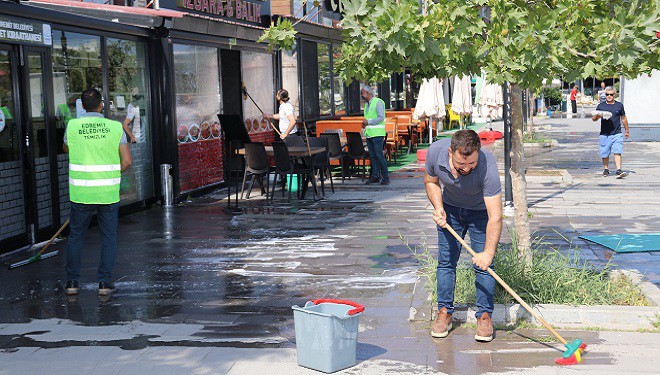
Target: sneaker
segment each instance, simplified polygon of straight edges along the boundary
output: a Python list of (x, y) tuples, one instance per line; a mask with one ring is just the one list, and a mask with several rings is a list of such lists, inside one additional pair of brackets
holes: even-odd
[(390, 183), (390, 182), (389, 178), (387, 178), (382, 180), (381, 179), (380, 185), (389, 185)]
[(79, 292), (79, 282), (75, 280), (68, 280), (66, 284), (65, 291), (66, 295), (77, 295)]
[(605, 177), (609, 176), (610, 172), (609, 174), (609, 169), (604, 169), (603, 173), (603, 177)]
[(99, 286), (98, 295), (101, 296), (106, 296), (111, 294), (115, 291), (115, 287), (113, 283), (109, 282), (99, 282)]
[(489, 342), (493, 340), (493, 334), (494, 332), (491, 319), (488, 312), (484, 312), (481, 317), (477, 319), (477, 328), (475, 336), (475, 340), (483, 342)]
[(452, 315), (447, 313), (447, 308), (443, 307), (437, 313), (436, 319), (431, 328), (431, 336), (435, 338), (443, 338), (448, 336), (449, 332), (452, 328)]
[(625, 172), (619, 169), (617, 169), (616, 172), (616, 178), (619, 179), (623, 178), (627, 176), (627, 172)]
[(364, 183), (368, 185), (371, 184), (378, 184), (380, 181), (380, 179), (376, 178), (371, 178), (369, 179)]

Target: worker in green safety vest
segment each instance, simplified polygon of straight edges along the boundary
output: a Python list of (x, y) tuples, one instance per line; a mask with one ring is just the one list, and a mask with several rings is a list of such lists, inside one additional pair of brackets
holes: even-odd
[(375, 184), (380, 182), (381, 185), (389, 185), (390, 182), (388, 173), (387, 164), (383, 151), (386, 134), (385, 123), (385, 104), (383, 100), (374, 96), (373, 89), (370, 85), (365, 85), (361, 90), (361, 96), (365, 103), (363, 126), (369, 152), (372, 173), (371, 177), (366, 181), (366, 184)]
[(83, 246), (90, 221), (93, 215), (97, 213), (101, 236), (101, 255), (98, 268), (99, 296), (105, 296), (112, 293), (115, 289), (112, 279), (112, 271), (115, 262), (117, 246), (117, 232), (121, 174), (130, 167), (132, 160), (127, 143), (127, 139), (120, 122), (105, 118), (101, 113), (103, 109), (102, 96), (96, 89), (88, 89), (81, 94), (82, 106), (87, 112), (83, 117), (69, 120), (64, 137), (64, 151), (69, 153), (70, 228), (66, 258), (66, 295), (78, 295)]

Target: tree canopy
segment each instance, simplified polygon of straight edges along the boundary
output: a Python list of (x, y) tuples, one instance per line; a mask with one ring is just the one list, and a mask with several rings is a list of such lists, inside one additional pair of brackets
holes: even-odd
[[(540, 87), (544, 78), (563, 76), (568, 81), (587, 76), (611, 77), (617, 75), (633, 77), (659, 67), (659, 40), (655, 33), (660, 30), (660, 0), (643, 1), (633, 0), (548, 0), (544, 1), (504, 0), (473, 0), (463, 1), (447, 0), (427, 1), (425, 13), (416, 0), (400, 0), (396, 3), (365, 0), (347, 0), (345, 6), (342, 24), (346, 38), (352, 42), (342, 44), (343, 57), (339, 62), (339, 70), (344, 79), (377, 82), (386, 79), (391, 73), (410, 68), (418, 77), (449, 76), (466, 73), (478, 74), (484, 71), (490, 81), (495, 83), (512, 82), (531, 89)], [(489, 9), (489, 19), (483, 18), (480, 9), (485, 5)]]

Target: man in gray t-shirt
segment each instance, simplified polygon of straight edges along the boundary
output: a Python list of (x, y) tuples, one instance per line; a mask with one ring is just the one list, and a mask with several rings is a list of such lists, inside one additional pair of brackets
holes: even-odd
[(443, 228), (448, 225), (463, 237), (469, 232), (472, 248), (477, 254), (472, 260), (476, 274), (477, 320), (476, 340), (489, 342), (493, 339), (493, 330), (491, 318), (494, 307), (495, 280), (486, 270), (491, 267), (501, 233), (502, 221), (501, 185), (495, 156), (487, 150), (482, 150), (478, 134), (472, 130), (460, 130), (453, 135), (451, 140), (446, 139), (433, 143), (428, 151), (426, 161), (426, 172), (424, 180), (427, 195), (434, 208), (433, 218), (438, 227), (438, 258), (437, 277), (438, 313), (431, 329), (431, 336), (438, 338), (446, 337), (451, 329), (456, 269), (461, 249), (460, 245), (450, 232)]

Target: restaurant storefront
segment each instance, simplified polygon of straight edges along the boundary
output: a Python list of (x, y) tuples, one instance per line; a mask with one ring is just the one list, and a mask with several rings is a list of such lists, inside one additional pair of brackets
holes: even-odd
[[(68, 155), (63, 152), (62, 141), (67, 121), (85, 114), (78, 97), (88, 87), (96, 87), (104, 95), (104, 116), (123, 122), (129, 113), (135, 115), (129, 125), (136, 142), (129, 145), (134, 165), (122, 176), (121, 191), (122, 213), (132, 212), (150, 205), (161, 196), (159, 166), (164, 163), (172, 164), (175, 199), (180, 200), (191, 194), (200, 194), (224, 183), (229, 164), (224, 157), (222, 129), (217, 114), (239, 114), (252, 140), (269, 143), (275, 139), (271, 126), (260, 112), (273, 113), (278, 109), (273, 95), (280, 86), (286, 88), (303, 121), (312, 122), (320, 118), (359, 112), (359, 86), (346, 87), (334, 70), (334, 61), (341, 52), (341, 35), (332, 17), (318, 17), (317, 23), (303, 22), (298, 25), (299, 35), (295, 50), (273, 54), (256, 41), (271, 20), (271, 2), (256, 0), (218, 2), (199, 0), (160, 0), (160, 10), (61, 0), (35, 0), (28, 3), (0, 2), (0, 198), (0, 247), (8, 250), (48, 239), (68, 217)], [(312, 8), (304, 10), (311, 18)], [(251, 97), (244, 96), (243, 86)]]
[(173, 70), (166, 73), (166, 79), (170, 79), (174, 96), (170, 111), (173, 122), (164, 124), (166, 129), (171, 128), (176, 140), (175, 152), (170, 154), (168, 158), (173, 165), (175, 195), (181, 198), (191, 193), (199, 193), (224, 183), (228, 165), (224, 159), (223, 140), (217, 114), (235, 114), (241, 116), (252, 140), (269, 143), (274, 140), (272, 128), (252, 101), (243, 96), (243, 85), (261, 109), (268, 113), (274, 112), (275, 75), (274, 54), (268, 52), (265, 46), (255, 43), (270, 20), (270, 3), (266, 1), (231, 1), (227, 2), (185, 1), (164, 0), (159, 4), (164, 8), (188, 11), (188, 16), (174, 20), (169, 30), (167, 42), (163, 46), (164, 54), (171, 56)]
[(149, 30), (62, 13), (55, 10), (0, 1), (0, 147), (0, 247), (5, 251), (45, 240), (69, 217), (68, 188), (68, 155), (63, 150), (63, 136), (67, 121), (85, 114), (79, 99), (81, 92), (90, 87), (96, 87), (104, 96), (104, 116), (123, 122), (129, 110), (135, 113), (131, 126), (137, 141), (129, 145), (133, 158), (133, 166), (123, 175), (120, 189), (122, 210), (132, 210), (153, 201), (156, 193), (154, 183), (153, 135), (154, 131), (150, 81)]

